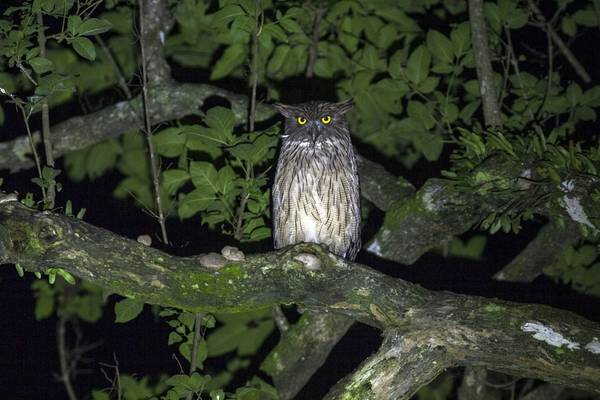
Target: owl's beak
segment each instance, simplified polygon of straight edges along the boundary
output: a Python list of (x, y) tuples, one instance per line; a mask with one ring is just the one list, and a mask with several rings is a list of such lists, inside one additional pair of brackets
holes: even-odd
[(314, 145), (316, 142), (318, 138), (321, 133), (320, 131), (321, 131), (319, 124), (313, 123), (313, 126), (311, 126), (311, 130), (310, 131), (311, 135), (311, 139)]

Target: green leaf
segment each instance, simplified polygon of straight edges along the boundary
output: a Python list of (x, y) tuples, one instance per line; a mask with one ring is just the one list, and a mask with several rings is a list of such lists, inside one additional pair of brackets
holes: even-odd
[(217, 200), (217, 198), (213, 190), (206, 187), (196, 189), (184, 196), (179, 201), (178, 216), (183, 219), (191, 217), (197, 213), (206, 209)]
[(218, 183), (217, 185), (218, 174), (213, 164), (208, 162), (202, 161), (192, 161), (190, 164), (190, 173), (193, 183), (196, 188), (200, 188), (204, 189), (209, 190), (213, 193), (219, 193)]
[(429, 70), (431, 61), (431, 56), (425, 46), (421, 45), (416, 49), (412, 52), (408, 60), (406, 74), (409, 80), (416, 84), (418, 84), (425, 80), (429, 74)]
[(450, 35), (451, 40), (454, 48), (456, 57), (461, 57), (470, 49), (471, 43), (470, 30), (470, 26), (469, 22), (463, 22), (453, 29)]
[(121, 323), (127, 322), (135, 318), (143, 311), (144, 303), (138, 301), (130, 298), (125, 299), (115, 303), (115, 316), (116, 314), (115, 322)]
[(477, 260), (481, 259), (486, 243), (486, 237), (483, 235), (476, 235), (467, 241), (463, 243), (463, 241), (458, 238), (454, 238), (449, 244), (449, 248), (448, 250), (449, 254), (455, 257)]
[(235, 115), (230, 109), (223, 107), (218, 106), (212, 108), (207, 112), (206, 117), (204, 122), (210, 127), (215, 129), (224, 136), (228, 135), (232, 132), (235, 125)]
[(283, 44), (276, 47), (272, 57), (269, 61), (267, 68), (267, 71), (271, 74), (275, 74), (279, 72), (284, 64), (291, 50), (291, 46)]
[(170, 169), (162, 173), (162, 182), (165, 188), (169, 194), (173, 194), (191, 178), (189, 173), (187, 171), (179, 169)]
[(452, 43), (446, 36), (439, 32), (434, 30), (430, 30), (427, 34), (427, 46), (430, 52), (433, 56), (443, 62), (451, 64), (454, 60), (455, 52), (454, 47)]
[(397, 50), (390, 58), (388, 69), (390, 76), (395, 79), (402, 79), (403, 64), (405, 61), (405, 55), (401, 50)]
[(566, 92), (567, 99), (568, 99), (572, 106), (574, 106), (578, 103), (581, 98), (583, 93), (581, 87), (576, 83), (571, 83), (567, 89)]
[(178, 157), (183, 152), (186, 140), (186, 137), (183, 133), (181, 128), (175, 127), (171, 127), (162, 130), (152, 136), (152, 140), (158, 154), (167, 157)]
[(247, 15), (244, 11), (240, 6), (236, 5), (228, 5), (211, 15), (212, 19), (211, 22), (211, 26), (218, 28), (225, 28), (235, 17)]
[(600, 85), (597, 85), (590, 89), (586, 90), (583, 94), (581, 98), (581, 104), (591, 107), (600, 107)]
[(287, 31), (291, 33), (303, 33), (302, 27), (298, 24), (298, 22), (293, 19), (286, 17), (287, 18), (283, 18), (279, 21), (281, 26)]
[(108, 21), (96, 18), (90, 18), (82, 22), (82, 24), (77, 27), (77, 33), (81, 35), (90, 36), (103, 33), (111, 29), (111, 25)]
[(254, 328), (250, 328), (248, 333), (242, 337), (238, 347), (238, 354), (241, 356), (248, 356), (255, 355), (262, 344), (269, 336), (274, 329), (275, 326), (273, 320), (268, 320), (257, 323), (259, 324)]
[(217, 80), (225, 77), (229, 75), (237, 68), (246, 62), (247, 49), (245, 45), (239, 44), (233, 44), (227, 48), (220, 59), (216, 63), (212, 69), (210, 77), (211, 80)]
[(230, 325), (228, 324), (213, 330), (207, 340), (208, 352), (209, 357), (216, 357), (230, 352), (235, 350), (240, 342), (248, 333), (248, 328), (243, 325)]
[(414, 143), (417, 150), (421, 151), (422, 153), (428, 161), (434, 161), (438, 159), (443, 149), (443, 141), (442, 137), (438, 134), (433, 134), (428, 132), (424, 132), (421, 134), (416, 136)]
[(168, 344), (169, 346), (173, 344), (181, 342), (183, 339), (181, 335), (180, 336), (177, 332), (171, 331), (168, 337)]
[[(115, 139), (109, 139), (91, 147), (89, 151), (84, 156), (85, 158), (81, 161), (85, 162), (85, 170), (89, 178), (93, 180), (101, 176), (108, 171), (113, 169), (116, 165), (118, 156), (122, 154), (122, 149), (120, 143)], [(74, 164), (71, 169), (76, 167)]]
[(67, 24), (67, 29), (71, 36), (76, 36), (79, 27), (82, 23), (82, 20), (80, 16), (76, 15), (71, 15), (68, 17)]
[(432, 114), (432, 110), (426, 105), (418, 101), (409, 101), (407, 108), (407, 114), (412, 118), (420, 122), (428, 130), (434, 127), (436, 121)]
[(73, 48), (78, 54), (87, 59), (91, 61), (95, 60), (96, 56), (96, 52), (95, 47), (91, 40), (85, 37), (77, 37), (72, 40), (71, 44), (72, 44)]
[(572, 15), (573, 19), (576, 24), (592, 28), (597, 28), (599, 24), (598, 16), (596, 11), (591, 8), (588, 8), (584, 10), (578, 10)]
[(433, 92), (437, 87), (439, 85), (440, 77), (436, 76), (430, 76), (426, 78), (423, 81), (417, 85), (416, 89), (421, 92), (421, 93), (426, 94)]
[(53, 70), (54, 66), (51, 60), (41, 57), (36, 57), (29, 60), (29, 63), (33, 69), (36, 73), (40, 74), (51, 71)]

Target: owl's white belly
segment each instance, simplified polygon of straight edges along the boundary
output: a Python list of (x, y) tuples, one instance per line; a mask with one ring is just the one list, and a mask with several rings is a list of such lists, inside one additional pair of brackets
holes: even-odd
[(299, 209), (298, 215), (302, 228), (301, 233), (304, 237), (299, 239), (305, 242), (323, 243), (324, 239), (322, 236), (322, 229), (327, 213), (325, 205), (316, 190), (312, 189), (310, 192), (311, 202), (310, 213), (304, 212), (304, 209)]

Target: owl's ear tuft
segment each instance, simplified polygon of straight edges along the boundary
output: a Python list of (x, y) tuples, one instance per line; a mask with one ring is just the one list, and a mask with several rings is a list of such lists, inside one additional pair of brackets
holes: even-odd
[(295, 116), (296, 113), (294, 108), (292, 106), (283, 104), (281, 103), (276, 103), (272, 104), (272, 106), (276, 110), (285, 117), (288, 118)]
[(352, 97), (343, 101), (335, 103), (336, 111), (337, 114), (344, 114), (352, 109), (354, 105), (354, 101)]

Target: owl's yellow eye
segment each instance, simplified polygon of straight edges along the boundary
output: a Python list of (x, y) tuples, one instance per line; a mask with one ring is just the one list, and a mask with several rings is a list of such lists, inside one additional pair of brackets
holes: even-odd
[(297, 117), (297, 121), (299, 125), (303, 125), (306, 124), (307, 120), (306, 118), (301, 117)]
[(327, 115), (328, 116), (325, 116), (321, 118), (321, 122), (324, 124), (328, 124), (330, 123), (332, 119), (331, 116)]

